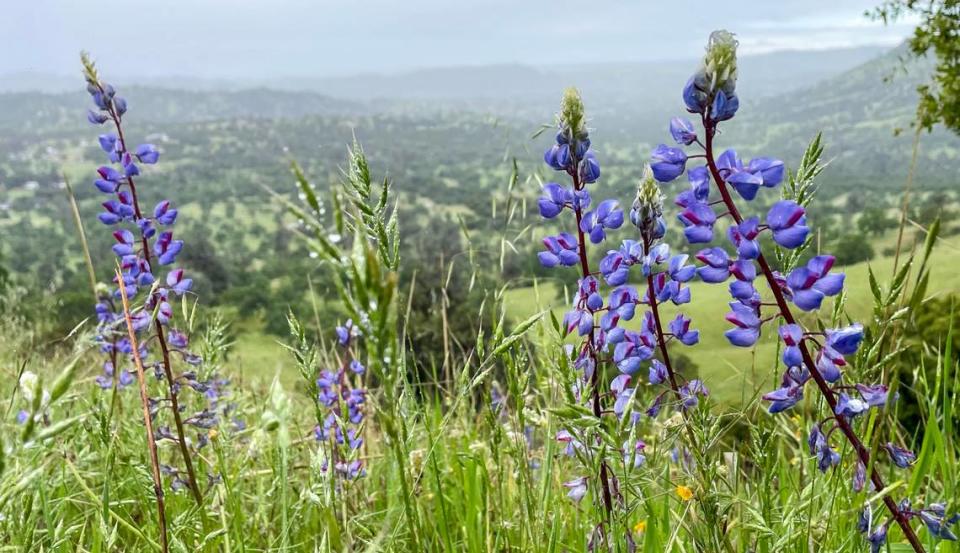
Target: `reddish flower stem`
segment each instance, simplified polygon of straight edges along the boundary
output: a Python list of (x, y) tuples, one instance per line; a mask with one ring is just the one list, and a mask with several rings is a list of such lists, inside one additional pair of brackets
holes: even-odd
[[(168, 392), (178, 437), (178, 443), (188, 476), (188, 484), (198, 505), (202, 505), (202, 494), (197, 481), (188, 446), (179, 407), (171, 365), (169, 350), (162, 325), (154, 319), (158, 341), (162, 356), (162, 365), (168, 385)], [(121, 149), (121, 155), (128, 152), (122, 128), (120, 115), (116, 110), (112, 99), (109, 100), (107, 111), (116, 129)], [(126, 175), (126, 180), (130, 190), (134, 211), (137, 219), (141, 219), (142, 215), (133, 178)], [(140, 232), (142, 249), (145, 260), (152, 273), (153, 269), (148, 240), (145, 234)], [(96, 83), (101, 93), (106, 95), (101, 85)], [(124, 285), (122, 279), (117, 283), (122, 289)]]
[[(599, 377), (600, 371), (595, 344), (595, 333), (592, 328), (588, 336), (588, 353), (594, 366), (591, 378), (592, 398), (592, 407), (594, 415), (598, 418), (602, 418), (603, 412), (601, 405), (599, 386)], [(581, 228), (582, 214), (581, 209), (574, 209), (576, 222), (582, 278), (586, 278), (592, 275), (586, 252), (586, 242), (584, 233)], [(607, 463), (602, 458), (600, 469), (600, 477), (604, 504), (608, 520), (610, 518), (613, 508), (613, 501), (610, 486)], [(574, 167), (573, 171), (568, 171), (572, 178), (575, 191), (580, 191), (584, 186), (580, 179), (578, 169), (580, 160), (574, 159)]]
[[(163, 553), (167, 553), (169, 549), (164, 495), (160, 474), (158, 455), (152, 423), (149, 410), (149, 399), (146, 389), (145, 374), (136, 337), (125, 287), (121, 285), (120, 289), (123, 313), (132, 347), (132, 354), (137, 372), (141, 400), (152, 472), (151, 473), (154, 485), (154, 492), (157, 503), (160, 532), (161, 549)], [(116, 273), (118, 278), (122, 278), (119, 268)], [(114, 367), (115, 375), (119, 371)]]
[[(683, 402), (675, 374), (668, 352), (666, 336), (662, 329), (663, 328), (659, 313), (658, 304), (657, 300), (654, 294), (654, 288), (653, 273), (647, 277), (648, 291), (648, 300), (650, 308), (655, 324), (657, 336), (657, 340), (663, 362), (666, 368), (671, 389), (679, 402)], [(645, 235), (643, 238), (645, 252), (649, 252), (652, 245)], [(690, 433), (690, 429), (685, 425), (686, 430)], [(696, 445), (692, 441), (691, 446)], [(686, 412), (684, 416), (686, 419)], [(692, 440), (692, 433), (690, 437)]]
[[(875, 467), (871, 467), (869, 451), (852, 429), (849, 421), (844, 417), (835, 415), (837, 400), (829, 385), (820, 373), (805, 342), (801, 341), (799, 345), (803, 360), (821, 393), (827, 402), (831, 413), (839, 428), (853, 448), (863, 466), (871, 468), (870, 478), (877, 490), (886, 488), (883, 480)], [(724, 203), (738, 225), (743, 219), (716, 165), (713, 153), (713, 139), (716, 132), (716, 124), (704, 116), (703, 123), (705, 131), (705, 151), (708, 167), (720, 193)], [(796, 320), (792, 313), (768, 263), (761, 252), (757, 259), (764, 276), (773, 295), (781, 315), (787, 324), (796, 324)], [(883, 501), (914, 550), (918, 553), (923, 553), (924, 549), (905, 515), (889, 495), (884, 495)]]

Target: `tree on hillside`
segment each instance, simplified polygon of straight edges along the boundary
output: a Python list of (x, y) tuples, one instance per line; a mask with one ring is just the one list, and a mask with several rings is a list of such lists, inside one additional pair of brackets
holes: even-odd
[(848, 265), (871, 260), (875, 254), (872, 246), (869, 240), (861, 234), (854, 232), (842, 235), (836, 242), (833, 247), (834, 254), (838, 263), (842, 265)]
[(878, 235), (897, 226), (896, 220), (888, 215), (886, 208), (878, 206), (871, 206), (864, 209), (857, 221), (857, 226), (863, 234), (870, 235)]
[(930, 82), (917, 87), (920, 98), (917, 115), (917, 124), (929, 132), (935, 124), (941, 123), (955, 133), (960, 134), (960, 38), (960, 0), (888, 0), (868, 15), (887, 24), (911, 16), (917, 16), (920, 21), (908, 43), (911, 54), (917, 58), (932, 53), (938, 61)]

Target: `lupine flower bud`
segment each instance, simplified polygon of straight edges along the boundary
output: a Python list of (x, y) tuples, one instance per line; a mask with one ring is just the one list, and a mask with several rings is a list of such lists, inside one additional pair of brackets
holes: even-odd
[(633, 224), (649, 242), (663, 237), (665, 230), (665, 225), (662, 219), (663, 207), (663, 195), (655, 181), (651, 167), (647, 163), (640, 181), (630, 214), (630, 219)]
[(711, 93), (723, 91), (728, 98), (734, 95), (737, 77), (737, 62), (736, 51), (738, 44), (733, 33), (725, 30), (718, 30), (711, 33), (708, 42), (706, 54), (703, 61), (703, 69)]
[(588, 134), (586, 129), (585, 114), (584, 106), (579, 91), (572, 87), (565, 90), (561, 103), (561, 107), (559, 115), (559, 123), (562, 131), (566, 136), (570, 143), (575, 146), (573, 142), (587, 140)]
[(684, 145), (689, 145), (696, 141), (697, 137), (695, 130), (691, 121), (687, 119), (678, 117), (671, 118), (671, 120), (669, 128), (671, 135), (677, 144)]
[(867, 538), (871, 545), (871, 553), (879, 553), (886, 541), (887, 533), (887, 525), (886, 523), (878, 527), (874, 532), (872, 532)]
[(890, 442), (889, 442), (883, 446), (896, 466), (900, 468), (908, 468), (916, 459), (916, 455), (911, 451), (900, 447)]

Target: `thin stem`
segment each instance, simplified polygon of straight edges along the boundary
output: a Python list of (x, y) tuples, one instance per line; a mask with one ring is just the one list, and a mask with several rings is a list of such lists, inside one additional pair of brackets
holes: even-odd
[[(703, 121), (706, 137), (706, 153), (708, 167), (726, 206), (734, 219), (738, 224), (742, 222), (742, 218), (725, 183), (716, 165), (713, 153), (712, 141), (716, 130), (716, 124), (705, 117)], [(838, 427), (850, 443), (865, 467), (871, 467), (871, 480), (877, 490), (885, 490), (885, 484), (876, 469), (870, 465), (869, 452), (855, 433), (846, 417), (834, 417)], [(782, 316), (787, 324), (796, 324), (796, 320), (792, 313), (768, 263), (761, 252), (757, 259), (766, 280)], [(799, 347), (803, 360), (821, 393), (827, 401), (831, 413), (836, 413), (837, 399), (826, 381), (820, 373), (805, 342), (801, 341)], [(913, 548), (918, 553), (923, 553), (924, 549), (906, 517), (889, 495), (885, 495), (882, 500), (895, 519)]]
[[(169, 351), (164, 335), (163, 326), (154, 318), (158, 341), (162, 355), (162, 364), (168, 385), (168, 392), (178, 437), (178, 442), (188, 476), (189, 486), (198, 505), (202, 505), (202, 494), (197, 481), (185, 434), (172, 372)], [(128, 153), (121, 123), (121, 118), (112, 101), (108, 104), (108, 113), (116, 129), (120, 146), (121, 155)], [(132, 202), (136, 218), (141, 219), (142, 215), (133, 178), (126, 175), (126, 180), (130, 189)], [(144, 259), (151, 272), (153, 268), (147, 236), (141, 230), (141, 242)], [(120, 288), (124, 288), (121, 276), (117, 281)], [(101, 93), (105, 92), (99, 84)]]
[[(125, 287), (121, 285), (120, 290), (124, 316), (131, 345), (133, 358), (137, 373), (144, 420), (147, 436), (147, 441), (152, 471), (152, 476), (154, 484), (154, 493), (157, 501), (161, 548), (164, 553), (168, 552), (167, 524), (166, 520), (164, 494), (160, 475), (159, 462), (152, 422), (149, 410), (149, 400), (146, 389), (145, 373), (140, 355), (136, 334), (134, 329)], [(118, 268), (117, 277), (122, 280), (122, 275)], [(118, 371), (115, 366), (114, 372)]]
[[(599, 379), (600, 369), (595, 348), (595, 332), (592, 328), (587, 338), (589, 342), (587, 348), (594, 367), (591, 378), (593, 413), (598, 418), (602, 418), (603, 412), (601, 405), (599, 387)], [(580, 262), (582, 278), (586, 278), (592, 274), (586, 252), (586, 242), (584, 233), (581, 228), (582, 214), (581, 209), (574, 209), (575, 214), (579, 249)], [(607, 464), (605, 460), (601, 458), (600, 475), (604, 504), (608, 521), (611, 517), (613, 508)], [(578, 173), (579, 160), (574, 158), (574, 169), (570, 172), (573, 182), (574, 189), (578, 191), (584, 188)]]
[(68, 178), (64, 172), (62, 175), (67, 192), (75, 225), (76, 225), (81, 244), (84, 260), (88, 275), (89, 282), (95, 303), (100, 301), (97, 291), (97, 284), (95, 272), (82, 220), (74, 193)]

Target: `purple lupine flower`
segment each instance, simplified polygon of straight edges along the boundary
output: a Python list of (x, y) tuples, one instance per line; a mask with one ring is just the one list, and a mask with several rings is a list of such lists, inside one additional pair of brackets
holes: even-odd
[(710, 111), (711, 118), (716, 121), (723, 121), (731, 119), (735, 114), (739, 107), (739, 101), (736, 95), (732, 94), (728, 97), (724, 91), (720, 90), (716, 95)]
[(739, 301), (729, 302), (731, 310), (725, 317), (727, 321), (735, 325), (736, 327), (725, 332), (725, 335), (732, 345), (743, 347), (749, 347), (755, 344), (759, 338), (760, 334), (760, 329), (762, 322), (758, 315), (758, 310)]
[(763, 400), (772, 402), (768, 409), (769, 413), (774, 414), (787, 410), (797, 404), (803, 397), (803, 386), (791, 380), (787, 384), (776, 390), (762, 396)]
[(158, 256), (158, 260), (161, 265), (168, 265), (173, 263), (183, 247), (183, 240), (173, 240), (173, 231), (162, 231), (159, 235), (154, 245), (154, 253)]
[(925, 508), (920, 510), (918, 515), (930, 533), (934, 536), (941, 539), (951, 541), (957, 541), (957, 537), (950, 529), (951, 526), (960, 520), (960, 514), (955, 514), (947, 519), (946, 514), (946, 509), (944, 505), (939, 503), (932, 503)]
[[(635, 259), (639, 259), (643, 257), (643, 246), (639, 242), (633, 241), (625, 241), (619, 250), (610, 250), (606, 256), (600, 261), (599, 269), (605, 280), (610, 286), (618, 286), (623, 284), (627, 281), (629, 274), (629, 268), (636, 262)], [(639, 256), (634, 256), (630, 250), (635, 247), (639, 249)]]
[(728, 237), (730, 241), (736, 248), (739, 258), (747, 260), (756, 259), (760, 253), (760, 247), (756, 240), (759, 233), (759, 219), (755, 217), (751, 217), (742, 221), (740, 224), (729, 227), (728, 232)]
[(717, 158), (717, 167), (726, 182), (734, 188), (740, 196), (749, 201), (754, 199), (761, 186), (771, 188), (777, 185), (782, 181), (783, 173), (783, 165), (781, 161), (768, 158), (755, 158), (746, 167), (733, 149), (728, 149)]
[(640, 300), (637, 290), (631, 286), (620, 286), (611, 292), (608, 303), (608, 311), (601, 319), (601, 328), (608, 331), (617, 326), (620, 320), (630, 320), (634, 317), (636, 305)]
[(662, 407), (663, 402), (663, 398), (666, 392), (657, 395), (653, 401), (650, 405), (645, 411), (648, 417), (653, 418), (657, 417)]
[(648, 375), (648, 382), (651, 384), (656, 385), (664, 383), (668, 377), (668, 373), (664, 364), (656, 359), (652, 359), (650, 365)]
[[(635, 388), (631, 387), (626, 387), (630, 381), (630, 375), (622, 374), (615, 378), (611, 390), (616, 398), (613, 408), (614, 413), (618, 419), (623, 419), (634, 397)], [(639, 415), (633, 412), (633, 421), (639, 420)]]
[(603, 307), (603, 298), (600, 292), (600, 285), (596, 278), (592, 276), (588, 276), (578, 280), (579, 300), (578, 305), (584, 305), (592, 312), (599, 310)]
[(572, 202), (573, 196), (572, 191), (555, 182), (548, 182), (543, 187), (543, 194), (538, 201), (538, 205), (541, 216), (546, 219), (551, 219), (557, 216), (566, 206)]
[(346, 462), (337, 462), (334, 467), (335, 472), (337, 473), (347, 480), (354, 480), (366, 475), (366, 470), (364, 469), (362, 461), (358, 460), (353, 460), (348, 463)]
[(159, 158), (159, 152), (155, 146), (151, 144), (140, 144), (137, 148), (134, 154), (141, 163), (148, 164), (156, 164)]
[(674, 180), (684, 172), (687, 159), (687, 155), (682, 149), (670, 147), (664, 144), (660, 144), (652, 153), (650, 166), (653, 172), (655, 179), (660, 182), (670, 182)]
[(644, 276), (649, 276), (652, 274), (653, 266), (662, 264), (668, 260), (670, 256), (670, 252), (669, 245), (664, 243), (660, 243), (650, 249), (649, 253), (642, 258), (642, 272)]
[(690, 256), (684, 254), (680, 254), (670, 257), (667, 273), (673, 281), (685, 283), (691, 280), (696, 274), (696, 267), (692, 265), (685, 265)]
[[(689, 303), (691, 298), (690, 287), (681, 287), (681, 282), (670, 279), (670, 275), (665, 272), (660, 272), (652, 276), (653, 284), (653, 295), (658, 302), (672, 301), (675, 305), (679, 305)], [(649, 302), (649, 293), (645, 297), (645, 302)]]
[(695, 345), (699, 340), (699, 331), (690, 329), (691, 320), (682, 314), (678, 314), (669, 324), (670, 331), (682, 344), (689, 346)]
[(866, 402), (859, 398), (853, 397), (845, 393), (841, 392), (838, 397), (837, 405), (834, 410), (836, 415), (852, 418), (856, 417), (867, 411), (870, 407)]
[(857, 384), (856, 387), (862, 398), (870, 407), (879, 407), (883, 406), (887, 403), (889, 395), (889, 388), (885, 385), (875, 385), (871, 386), (862, 384)]
[(670, 133), (677, 144), (684, 145), (690, 145), (698, 139), (693, 124), (689, 119), (677, 117), (672, 117), (670, 124)]
[(890, 442), (888, 442), (883, 446), (889, 455), (893, 463), (900, 468), (908, 468), (913, 464), (916, 459), (916, 455), (911, 451), (900, 447)]
[(592, 243), (597, 244), (603, 241), (606, 237), (605, 229), (616, 229), (623, 225), (623, 211), (619, 209), (617, 200), (605, 200), (599, 204), (595, 210), (587, 212), (581, 220), (580, 227), (581, 231), (588, 234)]
[(684, 234), (689, 244), (704, 243), (708, 243), (712, 241), (714, 237), (713, 227), (716, 221), (716, 215), (712, 207), (705, 203), (701, 202), (694, 202), (689, 205), (682, 211), (678, 214), (677, 218), (684, 226)]
[(617, 343), (614, 349), (613, 359), (620, 371), (627, 374), (635, 374), (640, 368), (642, 362), (653, 358), (653, 350), (657, 340), (648, 332), (644, 331), (640, 332), (626, 331), (621, 342)]
[(753, 261), (748, 259), (738, 259), (729, 265), (730, 273), (735, 277), (737, 281), (752, 283), (756, 278), (756, 267)]
[(868, 541), (871, 545), (871, 553), (879, 553), (886, 542), (887, 534), (887, 524), (885, 523), (875, 529), (867, 538)]
[(547, 165), (558, 171), (564, 171), (569, 170), (572, 166), (572, 156), (571, 158), (568, 144), (555, 144), (547, 149), (544, 155), (544, 160)]
[(569, 490), (566, 496), (576, 503), (580, 502), (587, 492), (587, 477), (581, 477), (562, 483)]
[(134, 215), (134, 208), (121, 200), (110, 200), (101, 204), (105, 211), (98, 215), (98, 219), (105, 225), (114, 225), (122, 221), (132, 218)]
[(644, 464), (646, 458), (643, 452), (646, 446), (645, 442), (642, 440), (636, 440), (634, 444), (631, 446), (629, 441), (625, 442), (624, 443), (622, 448), (624, 453), (624, 464), (631, 465), (631, 458), (633, 458), (632, 468), (638, 468)]
[(365, 373), (366, 369), (364, 365), (357, 359), (353, 359), (349, 364), (350, 370), (355, 374), (361, 375)]
[(568, 456), (574, 456), (577, 450), (583, 449), (583, 444), (578, 440), (567, 430), (559, 430), (556, 435), (556, 440), (565, 444), (564, 454)]
[(823, 474), (832, 467), (839, 465), (841, 458), (840, 454), (831, 448), (831, 447), (825, 438), (817, 445), (816, 453), (818, 470), (819, 469)]
[(586, 310), (578, 309), (574, 309), (565, 313), (564, 320), (564, 326), (568, 334), (572, 332), (575, 328), (580, 336), (586, 336), (592, 331), (594, 324), (594, 319), (593, 314)]
[(696, 203), (708, 203), (710, 188), (709, 189), (710, 177), (708, 169), (704, 166), (700, 166), (691, 169), (687, 172), (688, 180), (690, 184), (689, 188), (679, 193), (675, 199), (675, 204), (681, 207), (688, 207)]
[(768, 212), (766, 222), (773, 234), (774, 241), (779, 245), (789, 249), (797, 248), (804, 243), (809, 232), (806, 222), (805, 209), (794, 201), (782, 200), (775, 203)]
[(592, 151), (588, 151), (580, 162), (579, 167), (579, 173), (581, 181), (588, 184), (596, 182), (600, 176), (600, 167), (595, 155)]
[(182, 268), (178, 268), (170, 271), (167, 276), (166, 279), (167, 286), (178, 295), (182, 295), (191, 289), (193, 281), (189, 278), (184, 278), (184, 272)]
[(168, 226), (173, 225), (178, 215), (178, 210), (170, 208), (171, 204), (169, 200), (164, 200), (157, 204), (154, 210), (154, 217), (158, 224)]
[(819, 308), (824, 297), (838, 294), (842, 289), (844, 278), (844, 273), (829, 273), (836, 258), (828, 255), (820, 255), (809, 260), (806, 266), (794, 269), (786, 279), (787, 289), (792, 300), (796, 306), (805, 311), (811, 311)]
[(712, 283), (718, 283), (726, 281), (730, 275), (730, 261), (726, 251), (718, 247), (714, 247), (702, 250), (696, 254), (696, 258), (707, 265), (706, 267), (698, 267), (697, 272), (703, 282)]
[(348, 347), (350, 344), (352, 339), (360, 335), (359, 329), (354, 325), (353, 320), (349, 319), (342, 325), (336, 326), (335, 331), (338, 343), (342, 347)]
[(702, 381), (698, 379), (694, 379), (681, 386), (679, 390), (680, 394), (682, 407), (688, 409), (696, 407), (699, 402), (698, 396), (706, 397), (709, 396), (709, 391)]
[(690, 78), (684, 87), (682, 97), (688, 111), (692, 113), (704, 113), (707, 107), (709, 94), (706, 89), (707, 87), (705, 76), (701, 73)]
[(843, 355), (852, 355), (856, 352), (864, 336), (862, 324), (855, 323), (849, 326), (840, 329), (830, 330), (826, 330), (826, 343), (834, 350)]
[(104, 124), (110, 118), (107, 114), (100, 112), (96, 112), (92, 110), (88, 110), (87, 119), (91, 124), (100, 125)]
[(124, 176), (112, 167), (108, 166), (101, 166), (97, 171), (99, 178), (94, 183), (97, 188), (102, 192), (110, 194), (116, 193), (121, 181), (124, 179)]
[(862, 491), (866, 483), (866, 468), (862, 461), (858, 459), (856, 463), (854, 474), (852, 478), (852, 489), (856, 492)]
[(580, 262), (579, 249), (579, 245), (576, 238), (567, 232), (562, 232), (555, 236), (546, 236), (543, 241), (546, 251), (538, 253), (538, 257), (542, 266), (549, 268), (559, 265), (566, 266), (573, 266)]
[(779, 334), (785, 346), (782, 355), (782, 359), (784, 363), (788, 368), (802, 366), (803, 362), (802, 356), (799, 345), (803, 338), (803, 329), (797, 324), (782, 325), (779, 329)]
[(847, 365), (846, 361), (844, 357), (829, 346), (824, 346), (818, 353), (816, 364), (818, 370), (827, 382), (837, 382), (841, 377), (841, 368)]

